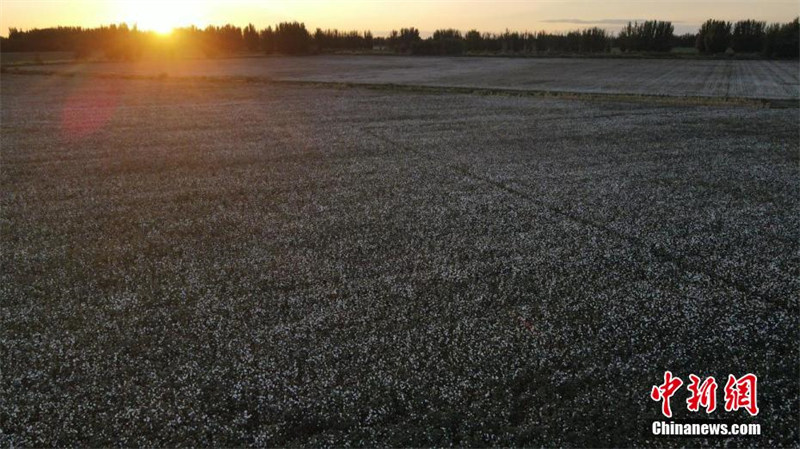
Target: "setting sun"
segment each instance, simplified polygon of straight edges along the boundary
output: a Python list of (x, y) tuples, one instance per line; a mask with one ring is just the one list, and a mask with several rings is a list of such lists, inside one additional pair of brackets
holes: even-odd
[(190, 26), (190, 25), (203, 26), (207, 21), (205, 17), (205, 2), (184, 2), (180, 1), (168, 2), (144, 1), (137, 2), (125, 1), (119, 1), (121, 20), (131, 25), (136, 25), (139, 29), (153, 31), (165, 35), (170, 33), (174, 28)]

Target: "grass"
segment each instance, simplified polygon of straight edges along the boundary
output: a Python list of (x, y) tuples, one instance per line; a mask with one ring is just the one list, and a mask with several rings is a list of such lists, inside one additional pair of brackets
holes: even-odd
[[(418, 446), (600, 446), (687, 445), (687, 440), (652, 439), (647, 432), (660, 407), (647, 396), (667, 368), (680, 377), (756, 373), (759, 377), (759, 416), (715, 412), (712, 418), (761, 423), (765, 436), (733, 444), (790, 446), (798, 443), (798, 246), (797, 109), (742, 108), (736, 105), (681, 105), (387, 89), (332, 89), (326, 86), (191, 80), (33, 76), (5, 73), (2, 81), (0, 345), (0, 440), (9, 445)], [(691, 417), (677, 395), (673, 403), (678, 418)], [(691, 445), (721, 444), (728, 440), (698, 440)]]

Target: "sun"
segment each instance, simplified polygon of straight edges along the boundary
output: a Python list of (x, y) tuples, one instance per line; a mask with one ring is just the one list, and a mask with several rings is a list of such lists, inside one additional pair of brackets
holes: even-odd
[(204, 2), (196, 1), (166, 0), (144, 0), (136, 1), (118, 0), (120, 15), (123, 21), (131, 26), (136, 25), (139, 30), (151, 31), (167, 36), (175, 28), (193, 25), (201, 26), (204, 21)]

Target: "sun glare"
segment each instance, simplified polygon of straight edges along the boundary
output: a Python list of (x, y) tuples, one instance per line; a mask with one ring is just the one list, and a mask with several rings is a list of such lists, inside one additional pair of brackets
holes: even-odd
[(132, 26), (136, 25), (140, 30), (152, 31), (165, 36), (170, 34), (174, 28), (190, 26), (191, 25), (202, 26), (205, 21), (202, 2), (162, 1), (145, 0), (132, 2), (120, 0), (121, 20)]

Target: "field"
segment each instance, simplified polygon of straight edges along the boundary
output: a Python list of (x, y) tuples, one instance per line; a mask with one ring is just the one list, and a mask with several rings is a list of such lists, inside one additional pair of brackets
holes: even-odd
[[(16, 446), (260, 445), (275, 446), (605, 446), (674, 445), (797, 446), (799, 412), (800, 164), (797, 108), (772, 109), (738, 105), (665, 104), (653, 101), (590, 100), (302, 85), (222, 79), (193, 79), (187, 67), (205, 67), (204, 77), (221, 75), (196, 61), (171, 68), (116, 64), (61, 66), (66, 72), (170, 73), (154, 79), (18, 74), (2, 74), (0, 170), (0, 262), (0, 444)], [(762, 424), (761, 438), (658, 439), (650, 434), (651, 421), (661, 419), (659, 404), (648, 397), (667, 369), (678, 375), (714, 375), (723, 386), (728, 374), (757, 373), (760, 414), (717, 411), (711, 417)], [(741, 70), (772, 70), (774, 78), (729, 78), (742, 96), (796, 98), (798, 77), (780, 63), (736, 61)], [(729, 61), (664, 62), (714, 74)], [(233, 74), (264, 73), (263, 59), (233, 61)], [(332, 58), (273, 59), (279, 66), (341, 64)], [(674, 88), (686, 96), (721, 91), (711, 81)], [(669, 78), (630, 86), (632, 93), (681, 84)], [(690, 418), (682, 392), (672, 400), (676, 418)], [(606, 75), (594, 77), (599, 90), (620, 82)], [(410, 69), (382, 82), (416, 81)], [(425, 65), (457, 64), (449, 59), (419, 58)], [(403, 58), (364, 58), (362, 64), (378, 65)], [(514, 60), (496, 59), (491, 64), (510, 67)], [(335, 70), (325, 80), (350, 78)], [(581, 83), (587, 73), (563, 81)]]
[[(800, 100), (800, 66), (797, 61), (731, 60), (673, 60), (526, 58), (467, 58), (328, 56), (324, 57), (276, 57), (231, 59), (227, 60), (147, 61), (136, 63), (101, 63), (55, 66), (47, 69), (68, 73), (100, 73), (109, 75), (136, 76), (206, 77), (224, 79), (234, 77), (271, 80), (342, 83), (420, 85), (430, 86), (491, 88), (530, 91), (580, 92), (585, 93), (748, 98)], [(24, 70), (36, 71), (40, 68), (31, 67)]]
[(74, 59), (74, 54), (71, 52), (65, 52), (50, 51), (46, 52), (0, 52), (0, 63), (11, 66), (16, 65), (61, 63), (66, 62), (72, 62)]

